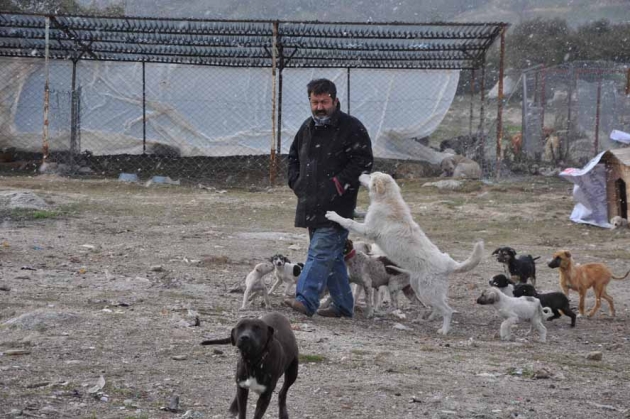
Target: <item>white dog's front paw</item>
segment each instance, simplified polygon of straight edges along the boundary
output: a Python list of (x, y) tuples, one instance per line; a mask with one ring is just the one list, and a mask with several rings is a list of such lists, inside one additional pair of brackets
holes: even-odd
[(338, 222), (343, 219), (342, 217), (338, 215), (335, 211), (327, 211), (325, 215), (326, 218), (331, 221)]
[(441, 329), (438, 329), (437, 333), (443, 335), (447, 335), (449, 330), (444, 328), (439, 328)]

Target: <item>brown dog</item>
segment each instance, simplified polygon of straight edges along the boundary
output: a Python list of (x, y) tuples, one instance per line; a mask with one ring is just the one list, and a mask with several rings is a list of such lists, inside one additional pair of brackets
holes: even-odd
[(573, 262), (570, 252), (566, 250), (560, 250), (553, 254), (553, 259), (547, 264), (551, 268), (559, 268), (560, 272), (560, 285), (565, 295), (568, 297), (570, 288), (579, 293), (579, 311), (582, 316), (585, 310), (584, 303), (587, 290), (592, 287), (594, 289), (596, 300), (595, 306), (589, 312), (587, 317), (591, 317), (597, 312), (601, 306), (601, 299), (604, 298), (608, 303), (611, 317), (615, 317), (615, 310), (612, 296), (607, 294), (606, 288), (611, 279), (621, 280), (626, 278), (630, 274), (630, 270), (622, 277), (615, 277), (612, 273), (604, 264), (598, 263), (591, 263), (580, 265)]

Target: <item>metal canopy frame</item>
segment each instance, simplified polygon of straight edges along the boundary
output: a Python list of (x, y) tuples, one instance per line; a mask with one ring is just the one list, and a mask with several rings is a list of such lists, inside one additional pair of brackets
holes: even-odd
[[(0, 17), (0, 56), (17, 57), (43, 57), (45, 46), (45, 18), (51, 18), (49, 56), (53, 59), (149, 62), (236, 67), (273, 67), (272, 47), (277, 47), (278, 68), (362, 68), (385, 69), (475, 69), (481, 67), (485, 53), (507, 24), (503, 23), (378, 23), (295, 21), (170, 19), (137, 17), (104, 17), (2, 13)], [(274, 37), (274, 25), (278, 29)]]

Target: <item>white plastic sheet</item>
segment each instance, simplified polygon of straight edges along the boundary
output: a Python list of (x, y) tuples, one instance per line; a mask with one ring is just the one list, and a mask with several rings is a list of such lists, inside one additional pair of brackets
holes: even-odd
[(606, 169), (604, 164), (600, 164), (600, 160), (605, 153), (605, 151), (599, 154), (581, 169), (573, 168), (567, 168), (559, 175), (574, 184), (573, 193), (573, 198), (576, 203), (570, 217), (571, 220), (577, 223), (589, 224), (605, 228), (610, 228), (612, 227), (608, 220), (606, 188)]

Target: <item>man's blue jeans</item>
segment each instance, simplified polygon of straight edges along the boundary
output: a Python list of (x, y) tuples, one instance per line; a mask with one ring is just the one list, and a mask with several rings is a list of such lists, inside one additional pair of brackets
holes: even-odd
[(353, 317), (353, 298), (351, 289), (349, 284), (347, 270), (343, 255), (343, 249), (349, 232), (341, 227), (333, 227), (309, 228), (310, 243), (306, 263), (298, 280), (296, 292), (296, 297), (307, 309), (310, 316), (318, 310), (321, 293), (327, 286), (333, 301), (332, 306), (338, 315)]

